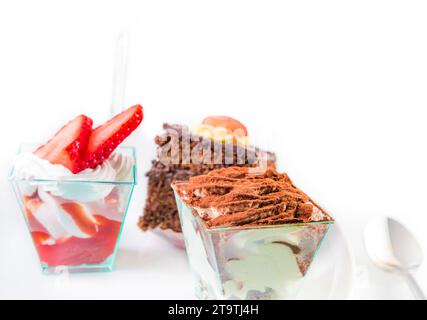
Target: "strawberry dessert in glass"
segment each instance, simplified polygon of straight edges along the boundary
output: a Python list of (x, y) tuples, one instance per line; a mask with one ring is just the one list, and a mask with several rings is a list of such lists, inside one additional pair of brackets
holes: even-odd
[(104, 124), (92, 129), (92, 120), (83, 114), (68, 123), (49, 141), (35, 150), (27, 146), (22, 146), (16, 158), (10, 175), (10, 179), (40, 259), (43, 273), (57, 273), (64, 270), (71, 272), (94, 271), (111, 271), (112, 269), (124, 220), (136, 180), (135, 150), (131, 147), (118, 147), (138, 127), (143, 118), (143, 110), (140, 105), (136, 105), (119, 114)]

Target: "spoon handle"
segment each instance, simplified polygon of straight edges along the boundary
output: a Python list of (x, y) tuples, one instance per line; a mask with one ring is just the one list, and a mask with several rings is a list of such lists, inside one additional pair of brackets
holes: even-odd
[(410, 272), (404, 272), (404, 276), (409, 287), (414, 295), (416, 299), (421, 300), (426, 300), (426, 297), (424, 293), (414, 277)]

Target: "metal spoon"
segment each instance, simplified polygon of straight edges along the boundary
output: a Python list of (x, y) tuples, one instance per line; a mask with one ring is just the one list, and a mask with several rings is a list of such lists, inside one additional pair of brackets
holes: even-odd
[(403, 276), (416, 299), (426, 300), (426, 296), (411, 273), (422, 264), (423, 256), (422, 250), (418, 242), (408, 229), (404, 227), (400, 222), (388, 217), (378, 217), (371, 220), (366, 227), (364, 233), (365, 247), (370, 258), (378, 267), (391, 272), (397, 272)]

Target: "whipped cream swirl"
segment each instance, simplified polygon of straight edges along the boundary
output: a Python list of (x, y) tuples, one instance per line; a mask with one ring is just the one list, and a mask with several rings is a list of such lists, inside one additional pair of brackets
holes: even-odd
[[(117, 151), (107, 160), (93, 169), (88, 168), (74, 175), (69, 169), (61, 165), (53, 164), (46, 160), (39, 158), (31, 152), (19, 154), (16, 158), (14, 164), (14, 169), (12, 175), (13, 179), (29, 181), (26, 184), (22, 183), (22, 191), (27, 195), (33, 194), (37, 189), (48, 192), (54, 196), (58, 196), (64, 199), (76, 201), (87, 202), (95, 201), (104, 198), (111, 192), (114, 187), (113, 183), (117, 181), (128, 181), (131, 177), (133, 162), (132, 158)], [(35, 179), (48, 180), (42, 182), (33, 180)], [(81, 183), (76, 182), (81, 181)]]

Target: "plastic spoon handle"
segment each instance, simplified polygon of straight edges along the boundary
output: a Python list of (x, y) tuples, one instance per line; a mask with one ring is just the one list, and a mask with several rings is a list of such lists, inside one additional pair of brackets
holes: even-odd
[(112, 95), (112, 101), (110, 113), (112, 117), (124, 110), (124, 101), (126, 84), (128, 45), (129, 45), (128, 34), (125, 32), (121, 32), (118, 36), (116, 44), (115, 61), (113, 78)]
[(408, 285), (416, 299), (421, 300), (426, 300), (426, 297), (424, 293), (414, 277), (411, 273), (407, 272), (403, 272), (403, 275)]

